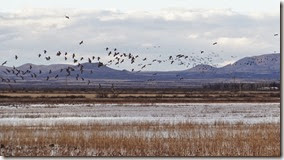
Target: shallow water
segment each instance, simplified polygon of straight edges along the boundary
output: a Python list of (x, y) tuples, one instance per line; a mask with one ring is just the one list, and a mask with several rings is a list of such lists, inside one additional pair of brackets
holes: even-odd
[(97, 123), (113, 123), (148, 122), (171, 123), (185, 122), (206, 123), (222, 122), (235, 123), (240, 122), (252, 124), (259, 123), (271, 123), (280, 122), (280, 103), (215, 103), (211, 104), (205, 103), (183, 103), (179, 104), (161, 103), (155, 104), (51, 104), (40, 104), (4, 105), (0, 106), (0, 125), (26, 125), (30, 126), (42, 124), (43, 125), (70, 124), (87, 124), (96, 122)]

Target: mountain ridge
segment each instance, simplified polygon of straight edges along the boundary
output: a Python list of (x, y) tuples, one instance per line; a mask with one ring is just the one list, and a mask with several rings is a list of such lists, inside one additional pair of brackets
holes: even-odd
[[(98, 66), (99, 63), (82, 63), (79, 67), (78, 65), (64, 64), (36, 65), (28, 63), (15, 68), (18, 70), (22, 70), (20, 73), (29, 72), (22, 76), (22, 80), (17, 76), (9, 72), (14, 68), (1, 66), (0, 69), (0, 82), (11, 80), (21, 81), (27, 83), (30, 81), (41, 81), (45, 83), (50, 83), (61, 82), (68, 79), (69, 82), (74, 82), (99, 81), (104, 82), (108, 81), (135, 82), (138, 86), (138, 82), (157, 83), (172, 82), (176, 85), (183, 83), (197, 84), (221, 82), (222, 81), (232, 81), (232, 79), (237, 79), (244, 82), (267, 81), (278, 81), (280, 78), (280, 53), (276, 54), (267, 54), (256, 56), (243, 58), (232, 64), (217, 68), (206, 64), (200, 64), (186, 70), (176, 71), (149, 71), (133, 72), (126, 70), (118, 70), (104, 65), (102, 66)], [(39, 70), (41, 70), (42, 74), (39, 74)], [(16, 73), (16, 70), (12, 71)], [(163, 84), (167, 86), (167, 83)]]

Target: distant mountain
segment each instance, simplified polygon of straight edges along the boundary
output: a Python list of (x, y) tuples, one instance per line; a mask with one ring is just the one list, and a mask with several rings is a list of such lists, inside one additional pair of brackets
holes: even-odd
[[(62, 68), (67, 68), (72, 66), (73, 65), (64, 64), (60, 64), (44, 65), (36, 65), (29, 63), (22, 65), (16, 68), (23, 71), (30, 70), (35, 73), (38, 73), (40, 69), (43, 72), (41, 73), (49, 72), (49, 70), (56, 71), (56, 70), (60, 70)], [(31, 70), (30, 68), (31, 66)]]
[(192, 68), (187, 70), (187, 72), (197, 73), (204, 72), (215, 72), (218, 68), (208, 65), (200, 64), (201, 65), (196, 65), (196, 66)]
[(226, 73), (237, 72), (248, 73), (267, 74), (275, 73), (280, 72), (280, 54), (267, 54), (263, 55), (250, 57), (246, 57), (237, 61), (237, 62), (228, 65), (223, 67), (218, 70), (221, 73)]
[(187, 87), (193, 85), (198, 85), (206, 83), (223, 82), (229, 82), (236, 79), (243, 82), (270, 81), (278, 81), (280, 78), (280, 54), (267, 54), (259, 56), (246, 57), (239, 60), (232, 64), (227, 65), (223, 67), (217, 68), (209, 65), (201, 64), (189, 69), (180, 71), (156, 72), (143, 71), (139, 72), (132, 72), (125, 70), (119, 70), (113, 69), (104, 65), (100, 67), (98, 63), (83, 63), (81, 66), (65, 64), (39, 65), (29, 64), (31, 63), (25, 64), (16, 68), (0, 66), (0, 86), (13, 82), (6, 82), (15, 80), (21, 84), (25, 84), (25, 86), (42, 84), (47, 85), (63, 85), (65, 81), (67, 81), (75, 85), (85, 84), (89, 81), (92, 81), (92, 84), (104, 83), (108, 84), (112, 83), (116, 83), (122, 86), (138, 86), (142, 87), (150, 84), (153, 86), (179, 86)]
[[(61, 64), (43, 65), (25, 64), (19, 67), (16, 68), (23, 71), (30, 70), (32, 74), (33, 73), (36, 73), (38, 79), (44, 79), (47, 77), (54, 77), (58, 75), (58, 79), (63, 78), (65, 79), (68, 74), (67, 70), (69, 67), (70, 73), (69, 77), (67, 78), (72, 78), (77, 77), (78, 74), (80, 78), (89, 79), (127, 79), (127, 77), (131, 76), (131, 73), (125, 70), (122, 71), (113, 69), (103, 65), (103, 66), (98, 67), (98, 63), (84, 63), (80, 66), (71, 65), (65, 64)], [(26, 74), (28, 75), (24, 75), (29, 79), (33, 79), (33, 77), (29, 76), (31, 74)], [(72, 67), (73, 71), (70, 71)], [(38, 73), (41, 71), (41, 74)], [(82, 68), (80, 67), (83, 66)]]

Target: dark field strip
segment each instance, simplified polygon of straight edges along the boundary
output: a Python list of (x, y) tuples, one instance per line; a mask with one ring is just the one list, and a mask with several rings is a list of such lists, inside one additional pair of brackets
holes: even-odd
[(101, 92), (82, 92), (80, 91), (76, 92), (72, 91), (68, 92), (45, 92), (36, 91), (32, 92), (0, 92), (0, 103), (212, 103), (216, 102), (221, 103), (232, 102), (246, 102), (250, 103), (261, 102), (280, 102), (280, 91), (245, 91), (241, 92), (217, 91), (210, 91), (206, 92), (196, 91), (172, 91), (174, 92), (166, 91), (151, 91), (153, 92), (148, 91), (142, 92), (142, 91), (135, 93), (123, 91), (124, 92), (111, 92), (107, 91)]

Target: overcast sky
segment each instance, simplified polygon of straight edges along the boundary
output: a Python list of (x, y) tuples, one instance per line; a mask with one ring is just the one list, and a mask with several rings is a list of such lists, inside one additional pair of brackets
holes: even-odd
[[(0, 51), (1, 63), (8, 59), (8, 66), (18, 66), (25, 63), (43, 64), (60, 63), (71, 63), (71, 61), (66, 62), (62, 57), (55, 57), (56, 51), (75, 53), (79, 56), (100, 56), (104, 60), (109, 60), (104, 47), (115, 48), (122, 52), (137, 54), (142, 57), (166, 59), (169, 55), (183, 54), (195, 57), (197, 59), (209, 57), (212, 61), (203, 61), (210, 64), (222, 66), (244, 57), (271, 53), (280, 52), (280, 37), (273, 34), (280, 32), (280, 1), (274, 0), (201, 0), (98, 0), (47, 0), (43, 1), (35, 0), (11, 0), (0, 2)], [(164, 64), (148, 66), (147, 70), (176, 70), (187, 69), (183, 66)], [(52, 60), (48, 62), (36, 56), (46, 50), (52, 56)], [(111, 66), (120, 69), (128, 69), (133, 68), (128, 62), (119, 66)], [(18, 61), (14, 60), (15, 53), (19, 56)], [(83, 45), (78, 45), (81, 40), (85, 41)], [(200, 54), (200, 50), (204, 50), (204, 55)], [(65, 15), (71, 16), (66, 20)], [(217, 41), (217, 45), (211, 45)]]

